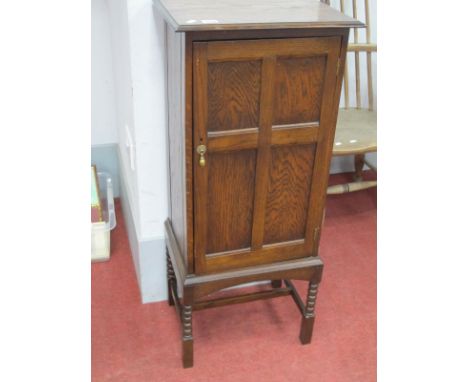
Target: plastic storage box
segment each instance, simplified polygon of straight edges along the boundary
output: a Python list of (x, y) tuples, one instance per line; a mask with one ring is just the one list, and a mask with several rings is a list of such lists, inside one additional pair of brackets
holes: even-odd
[(114, 203), (112, 181), (109, 174), (102, 172), (98, 172), (98, 178), (101, 201), (102, 213), (103, 222), (91, 223), (91, 261), (107, 261), (110, 257), (110, 231), (115, 228), (116, 224), (115, 210)]

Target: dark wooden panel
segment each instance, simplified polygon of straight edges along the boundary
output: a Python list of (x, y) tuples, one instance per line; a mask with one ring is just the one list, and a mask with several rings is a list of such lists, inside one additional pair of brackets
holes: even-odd
[(244, 61), (234, 62), (210, 62), (208, 65), (208, 110), (207, 131), (215, 131), (230, 130), (257, 127), (259, 119), (259, 106), (261, 74), (261, 61)]
[(326, 56), (315, 56), (311, 57), (285, 57), (277, 59), (275, 82), (274, 113), (273, 124), (291, 124), (318, 121), (320, 118), (320, 112), (325, 75), (326, 61)]
[(208, 184), (207, 217), (207, 241), (206, 254), (213, 253), (249, 247), (251, 243), (251, 239), (256, 159), (256, 150), (245, 150), (243, 151), (211, 154), (208, 158)]
[[(330, 129), (329, 100), (335, 95), (334, 88), (338, 68), (336, 64), (341, 40), (340, 37), (285, 39), (266, 41), (257, 40), (194, 43), (194, 148), (199, 144), (207, 144), (206, 167), (198, 166), (199, 155), (194, 154), (195, 189), (195, 273), (202, 274), (315, 255), (321, 221), (310, 221), (311, 210), (323, 210), (323, 201), (313, 197), (315, 186), (322, 180), (313, 178), (314, 162), (323, 156), (319, 155), (325, 133)], [(255, 62), (261, 57), (259, 90), (254, 86), (259, 98), (255, 126), (223, 127), (208, 131), (208, 121), (213, 113), (209, 111), (210, 98), (216, 90), (223, 96), (222, 89), (214, 89), (209, 74), (209, 65), (246, 64)], [(234, 108), (231, 103), (226, 110), (220, 108), (216, 117), (231, 124), (253, 114), (251, 103), (239, 104)], [(285, 118), (274, 121), (279, 84), (284, 82), (294, 101), (282, 107), (278, 114)], [(228, 80), (234, 86), (242, 86), (247, 100), (253, 91), (240, 83), (245, 79), (239, 77), (238, 81)], [(278, 73), (277, 59), (293, 73)], [(219, 70), (219, 77), (233, 76), (230, 70)], [(266, 183), (261, 179), (264, 171)], [(283, 79), (277, 80), (283, 74)]]
[(309, 145), (279, 146), (273, 148), (270, 166), (270, 178), (265, 219), (265, 225), (264, 244), (301, 239), (305, 237), (305, 227), (307, 216), (311, 183), (315, 154), (315, 144)]
[(206, 273), (225, 271), (231, 269), (240, 268), (278, 262), (306, 257), (307, 255), (304, 245), (304, 240), (297, 240), (280, 243), (276, 243), (268, 246), (264, 245), (261, 249), (256, 249), (248, 248), (241, 250), (229, 251), (214, 255), (207, 256), (206, 261)]

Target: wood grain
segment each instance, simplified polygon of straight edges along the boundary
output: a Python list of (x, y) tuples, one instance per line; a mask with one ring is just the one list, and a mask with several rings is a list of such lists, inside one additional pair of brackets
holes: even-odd
[(212, 152), (223, 151), (234, 151), (238, 150), (247, 149), (257, 148), (258, 144), (258, 128), (253, 128), (251, 129), (244, 129), (232, 130), (224, 132), (213, 134), (215, 133), (208, 133), (208, 151), (212, 153)]
[(326, 56), (318, 56), (314, 57), (284, 58), (278, 58), (276, 67), (275, 80), (274, 114), (273, 121), (274, 124), (291, 124), (318, 121), (320, 117), (320, 111), (326, 62)]
[[(208, 191), (208, 173), (205, 168), (198, 165), (198, 155), (195, 149), (193, 149), (193, 157), (194, 181), (192, 193), (194, 202), (194, 218), (193, 222), (194, 232), (194, 271), (203, 269), (205, 262), (205, 256), (207, 237), (207, 210), (208, 201), (207, 197)], [(193, 129), (193, 142), (194, 148), (199, 145), (207, 143), (207, 133), (206, 129), (207, 121), (207, 53), (207, 43), (193, 43), (193, 59), (193, 109), (194, 113), (193, 120), (194, 124)], [(207, 152), (206, 157), (209, 162), (209, 155)]]
[(174, 235), (169, 219), (165, 223), (165, 233), (167, 240), (167, 248), (169, 252), (171, 261), (174, 268), (179, 289), (183, 291), (183, 303), (187, 305), (193, 304), (197, 299), (214, 292), (228, 287), (254, 281), (278, 279), (314, 280), (317, 284), (320, 282), (322, 273), (323, 263), (320, 257), (308, 257), (286, 261), (278, 263), (272, 263), (208, 274), (198, 275), (192, 275), (186, 274), (181, 253), (174, 239)]
[(301, 239), (305, 237), (305, 229), (309, 200), (316, 145), (279, 146), (272, 149), (272, 156), (270, 164), (270, 180), (268, 190), (265, 224), (265, 232), (264, 243), (273, 243)]
[(247, 268), (198, 276), (187, 278), (185, 284), (191, 288), (187, 301), (195, 300), (214, 292), (225, 288), (249, 282), (267, 280), (280, 278), (284, 279), (307, 280), (316, 280), (320, 282), (322, 274), (323, 264), (322, 260), (318, 257), (310, 257), (308, 258), (285, 261), (274, 265), (270, 264), (249, 267)]
[(253, 2), (249, 0), (219, 0), (215, 1), (205, 0), (153, 0), (154, 4), (168, 22), (178, 31), (217, 30), (296, 28), (305, 28), (346, 27), (363, 25), (359, 21), (351, 18), (317, 1), (303, 0), (291, 0), (287, 1), (277, 0), (257, 0)]
[(256, 150), (244, 150), (236, 152), (212, 154), (208, 161), (208, 195), (207, 218), (207, 243), (206, 250), (207, 254), (249, 247), (251, 243), (251, 239), (255, 182)]
[(289, 241), (268, 245), (264, 245), (259, 249), (255, 250), (250, 247), (244, 249), (213, 254), (206, 256), (204, 273), (211, 273), (222, 272), (234, 269), (238, 269), (265, 264), (272, 264), (289, 260), (303, 258), (308, 256), (304, 244), (304, 240), (296, 241)]
[(369, 53), (378, 51), (377, 50), (377, 45), (373, 43), (353, 43), (348, 45), (348, 52), (365, 52)]
[(208, 110), (207, 131), (216, 131), (251, 128), (258, 126), (259, 120), (260, 80), (261, 61), (250, 60), (242, 62), (210, 62), (208, 65)]
[(314, 123), (310, 124), (308, 123), (301, 126), (301, 124), (291, 125), (287, 125), (287, 127), (283, 125), (277, 126), (273, 126), (273, 131), (271, 143), (273, 145), (286, 145), (306, 143), (312, 143), (318, 141), (319, 131), (319, 125)]
[(268, 56), (263, 59), (262, 71), (261, 115), (260, 128), (258, 147), (258, 156), (256, 172), (255, 189), (254, 220), (252, 235), (252, 242), (251, 249), (256, 250), (262, 247), (263, 243), (265, 216), (266, 197), (268, 185), (268, 170), (271, 154), (270, 148), (272, 135), (272, 114), (273, 92), (273, 81), (268, 80), (275, 76), (276, 57)]
[[(315, 151), (330, 128), (329, 103), (337, 77), (337, 61), (342, 37), (337, 35), (324, 37), (261, 40), (201, 42), (194, 43), (195, 49), (195, 108), (194, 145), (207, 142), (207, 168), (196, 165), (198, 157), (194, 154), (195, 182), (194, 198), (196, 207), (195, 225), (195, 240), (196, 274), (202, 274), (313, 255), (311, 243), (318, 243), (320, 232), (309, 222), (311, 205), (322, 214), (324, 199), (318, 204), (311, 204), (311, 191), (314, 187)], [(258, 63), (262, 64), (259, 75), (239, 75), (242, 71), (255, 74), (252, 63)], [(248, 125), (256, 122), (252, 117), (258, 109), (258, 128)], [(252, 103), (243, 100), (259, 99), (259, 105), (252, 109)], [(208, 132), (209, 118), (215, 118), (213, 130)], [(216, 78), (224, 87), (216, 87), (210, 83)], [(214, 67), (210, 78), (210, 66)], [(255, 85), (243, 83), (253, 81)], [(317, 179), (320, 185), (323, 180)]]
[[(330, 164), (337, 119), (346, 54), (349, 35), (349, 30), (343, 34), (340, 45), (335, 46), (328, 57), (328, 61), (333, 64), (327, 66), (325, 77), (326, 77), (321, 109), (321, 113), (319, 142), (316, 153), (316, 162), (313, 173), (314, 185), (310, 194), (310, 204), (315, 208), (309, 208), (306, 229), (307, 233), (305, 247), (314, 256), (318, 256), (318, 251), (321, 228), (323, 223), (323, 216), (327, 190)], [(338, 60), (340, 63), (338, 73), (334, 67)]]
[(336, 35), (317, 38), (316, 37), (304, 38), (293, 38), (283, 39), (279, 38), (274, 40), (268, 39), (237, 41), (220, 41), (208, 43), (207, 53), (207, 57), (210, 62), (215, 61), (229, 61), (259, 60), (265, 57), (271, 57), (275, 56), (286, 59), (295, 57), (302, 58), (309, 56), (323, 56), (328, 54), (331, 45), (338, 42), (339, 38)]

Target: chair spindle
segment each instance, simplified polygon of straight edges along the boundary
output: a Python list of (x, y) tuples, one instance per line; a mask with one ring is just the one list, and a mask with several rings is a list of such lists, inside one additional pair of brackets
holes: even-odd
[[(345, 63), (344, 76), (344, 91), (345, 109), (349, 109), (349, 82), (348, 65), (348, 61), (347, 59)], [(345, 14), (345, 5), (344, 0), (340, 0), (340, 11)]]
[[(360, 80), (360, 68), (359, 51), (355, 51), (355, 71), (356, 77), (355, 75), (356, 81), (356, 108), (359, 109), (361, 108), (361, 101)], [(357, 18), (357, 5), (356, 0), (353, 0), (353, 16), (356, 20)], [(357, 28), (354, 28), (354, 43), (357, 44), (359, 39), (358, 32)]]

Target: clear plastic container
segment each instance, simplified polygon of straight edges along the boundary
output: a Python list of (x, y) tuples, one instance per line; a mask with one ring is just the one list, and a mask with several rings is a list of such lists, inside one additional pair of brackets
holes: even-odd
[(107, 261), (110, 257), (110, 231), (115, 228), (116, 224), (115, 210), (114, 203), (112, 181), (109, 174), (102, 172), (98, 172), (98, 178), (101, 201), (103, 222), (91, 223), (91, 257), (92, 261)]

